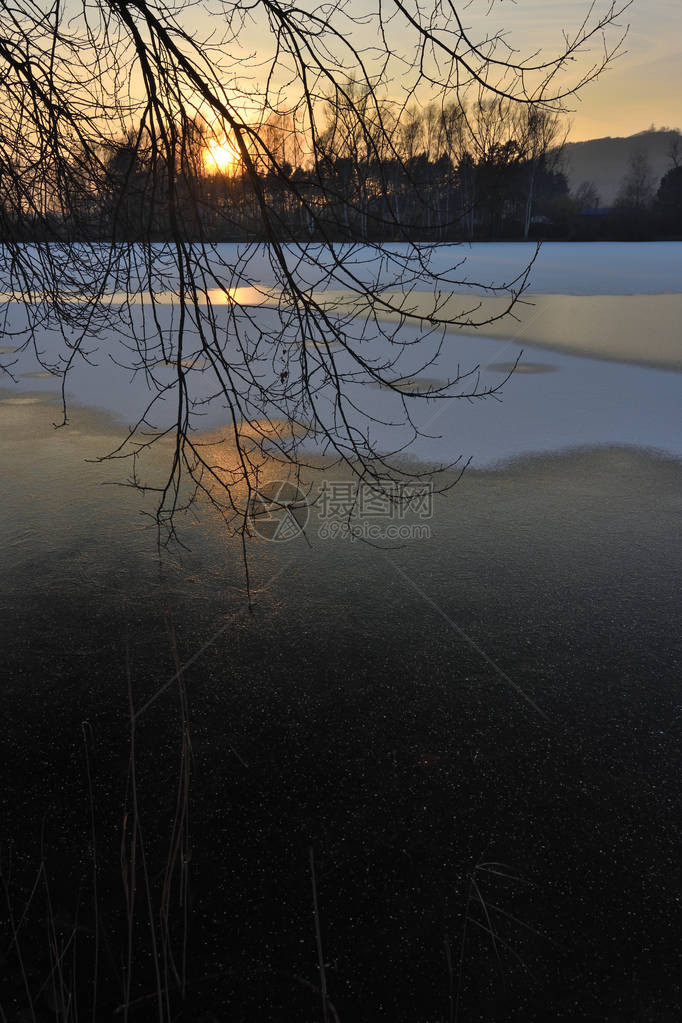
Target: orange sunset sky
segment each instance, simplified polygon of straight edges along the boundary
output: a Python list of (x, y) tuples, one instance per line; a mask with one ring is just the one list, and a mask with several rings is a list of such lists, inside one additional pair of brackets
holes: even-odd
[[(628, 32), (620, 55), (600, 77), (569, 102), (572, 141), (605, 136), (626, 136), (648, 129), (653, 123), (657, 127), (682, 128), (682, 0), (634, 0), (608, 33), (609, 42), (615, 43), (620, 33), (627, 28)], [(539, 49), (547, 59), (562, 51), (564, 29), (569, 34), (576, 31), (592, 6), (588, 0), (473, 0), (454, 5), (476, 42), (499, 30), (505, 31), (505, 41), (521, 54), (527, 56)], [(239, 38), (239, 43), (257, 54), (263, 45), (263, 35), (247, 23)], [(394, 8), (385, 0), (383, 10), (392, 12), (391, 29), (406, 41), (406, 53), (414, 44), (414, 35), (406, 28), (401, 28)], [(350, 0), (345, 9), (354, 16), (377, 10), (377, 0)], [(586, 64), (598, 60), (601, 52), (600, 39), (592, 40), (591, 51), (583, 59)], [(595, 0), (592, 16), (593, 20), (606, 13), (609, 7), (609, 0)], [(372, 41), (358, 29), (360, 44), (370, 52)], [(422, 16), (427, 18), (431, 2), (421, 2)], [(309, 7), (321, 9), (315, 0), (310, 0)]]

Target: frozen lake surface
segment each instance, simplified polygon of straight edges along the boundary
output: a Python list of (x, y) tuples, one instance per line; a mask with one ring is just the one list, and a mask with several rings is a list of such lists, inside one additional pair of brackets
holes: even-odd
[[(479, 369), (482, 388), (500, 383), (523, 350), (518, 370), (503, 388), (500, 401), (475, 402), (423, 398), (410, 403), (415, 424), (424, 435), (412, 441), (408, 454), (419, 461), (450, 462), (460, 455), (482, 468), (519, 455), (590, 445), (622, 443), (652, 448), (675, 455), (682, 454), (680, 415), (682, 343), (682, 243), (547, 243), (542, 247), (530, 274), (527, 302), (515, 311), (521, 322), (507, 318), (474, 331), (447, 330), (441, 352), (425, 374), (426, 386), (438, 387), (461, 370)], [(522, 244), (480, 244), (469, 246), (439, 246), (431, 253), (429, 268), (441, 276), (439, 287), (447, 297), (444, 316), (457, 314), (472, 301), (483, 303), (483, 313), (497, 314), (505, 300), (455, 283), (480, 281), (500, 285), (519, 277), (536, 247)], [(126, 423), (135, 420), (149, 398), (145, 376), (120, 367), (121, 351), (106, 334), (87, 343), (90, 363), (75, 360), (66, 389), (72, 401), (105, 410)], [(246, 333), (259, 323), (278, 330), (271, 289), (274, 278), (268, 251), (262, 246), (217, 245), (214, 255), (234, 270), (232, 295), (244, 306), (235, 308), (233, 296), (222, 295), (224, 317)], [(359, 246), (337, 248), (338, 265), (324, 281), (310, 257), (319, 247), (287, 250), (293, 273), (332, 303), (332, 294), (343, 298), (348, 273), (368, 281), (374, 274), (389, 288), (395, 273), (405, 274), (404, 247), (386, 246), (386, 261), (378, 266), (371, 252)], [(45, 375), (30, 349), (15, 358), (9, 337), (0, 358), (17, 379), (9, 388), (15, 394), (58, 390), (60, 380)], [(400, 398), (370, 383), (349, 386), (348, 395), (378, 421), (400, 420)], [(394, 378), (419, 381), (417, 354), (433, 350), (434, 338), (426, 338), (395, 366)], [(222, 402), (213, 399), (201, 409), (200, 428), (212, 431), (227, 422)], [(408, 434), (376, 425), (371, 428), (379, 448), (398, 449)], [(38, 330), (38, 345), (49, 361), (65, 351), (59, 334)], [(204, 397), (213, 390), (200, 371), (203, 362), (197, 348), (194, 396)], [(169, 327), (174, 313), (172, 292), (161, 292), (158, 316)], [(412, 309), (427, 308), (428, 302), (417, 280), (406, 304)], [(22, 322), (22, 308), (6, 303), (7, 325), (15, 327)], [(420, 338), (419, 326), (404, 326), (397, 337), (404, 342)], [(130, 314), (141, 323), (150, 311), (134, 305)], [(281, 343), (296, 347), (296, 337), (289, 327)], [(360, 343), (366, 348), (372, 345), (371, 327)], [(351, 367), (338, 352), (339, 366)], [(160, 423), (164, 416), (162, 402), (157, 407)], [(220, 294), (215, 317), (221, 322)], [(173, 285), (167, 274), (159, 286)]]
[[(320, 1021), (319, 972), (311, 897), (311, 849), (314, 860), (329, 993), (341, 1019), (410, 1023), (451, 1018), (456, 996), (460, 1019), (490, 1023), (681, 1018), (679, 733), (682, 722), (680, 615), (681, 375), (656, 333), (666, 301), (679, 299), (681, 245), (546, 245), (534, 269), (533, 293), (609, 302), (647, 298), (651, 330), (631, 330), (639, 364), (612, 345), (608, 360), (557, 350), (567, 322), (556, 323), (555, 348), (529, 345), (500, 402), (426, 401), (417, 408), (424, 433), (411, 452), (425, 461), (474, 455), (473, 468), (435, 503), (427, 534), (395, 551), (320, 534), (321, 507), (312, 508), (308, 538), (277, 545), (253, 536), (249, 552), (255, 610), (246, 603), (241, 545), (209, 508), (179, 524), (188, 549), (157, 552), (153, 496), (114, 486), (129, 471), (116, 462), (99, 463), (148, 397), (143, 376), (117, 366), (120, 351), (106, 334), (90, 341), (92, 365), (77, 363), (67, 385), (75, 403), (70, 428), (58, 431), (58, 381), (44, 375), (31, 354), (4, 353), (17, 379), (0, 381), (2, 708), (0, 738), (6, 769), (0, 807), (12, 853), (11, 892), (20, 908), (25, 961), (42, 984), (45, 931), (43, 895), (30, 899), (38, 876), (49, 882), (59, 941), (77, 919), (80, 966), (72, 982), (89, 1014), (93, 979), (87, 963), (98, 918), (106, 928), (100, 989), (109, 1019), (121, 1004), (116, 957), (126, 943), (121, 891), (122, 809), (129, 780), (129, 699), (139, 712), (135, 741), (145, 853), (156, 899), (175, 817), (180, 740), (177, 664), (181, 661), (192, 723), (189, 989), (197, 1019)], [(445, 333), (443, 352), (429, 379), (479, 363), (482, 382), (503, 380), (520, 348), (520, 338)], [(506, 244), (468, 249), (473, 274), (510, 280), (531, 250)], [(25, 1018), (25, 977), (8, 951), (2, 994), (8, 1020)], [(145, 1014), (154, 981), (140, 907), (141, 956), (133, 993)], [(366, 386), (356, 395), (382, 416), (391, 409), (385, 388)], [(268, 261), (261, 250), (249, 255), (252, 280), (268, 283)], [(93, 914), (93, 828), (98, 856), (99, 916)], [(220, 427), (226, 412), (214, 401), (201, 427)], [(249, 296), (259, 323), (274, 323), (275, 311)], [(84, 750), (89, 749), (95, 820), (90, 817)], [(45, 352), (59, 353), (60, 340), (41, 332)], [(20, 306), (6, 308), (9, 327), (23, 316)], [(325, 464), (311, 474), (321, 486), (331, 472)], [(453, 251), (437, 251), (445, 275)], [(208, 387), (197, 362), (196, 388)], [(170, 325), (171, 300), (160, 309)]]

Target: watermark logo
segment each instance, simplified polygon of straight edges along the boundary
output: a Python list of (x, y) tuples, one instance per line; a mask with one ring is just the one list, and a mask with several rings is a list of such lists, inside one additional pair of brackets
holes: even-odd
[(309, 521), (310, 508), (307, 496), (297, 485), (289, 481), (273, 480), (264, 484), (253, 493), (249, 505), (249, 515), (253, 530), (262, 540), (281, 543), (290, 541), (304, 533)]
[(306, 493), (297, 485), (288, 481), (272, 480), (260, 487), (252, 496), (249, 511), (253, 530), (262, 539), (275, 542), (287, 542), (306, 532), (313, 508), (317, 516), (317, 537), (322, 540), (335, 539), (364, 540), (371, 543), (399, 544), (410, 540), (431, 538), (430, 521), (433, 515), (433, 489), (432, 484), (385, 480), (376, 483), (324, 480), (315, 492)]
[(416, 517), (420, 519), (431, 519), (433, 514), (433, 485), (428, 483), (413, 483), (391, 480), (374, 483), (324, 480), (319, 489), (319, 518), (323, 520), (357, 518), (363, 520), (389, 519), (402, 521), (409, 517)]
[(430, 526), (423, 520), (431, 520), (433, 513), (433, 488), (431, 484), (389, 480), (383, 480), (375, 483), (351, 481), (333, 481), (325, 480), (319, 490), (318, 500), (319, 514), (318, 538), (323, 539), (336, 539), (361, 540), (376, 544), (400, 544), (410, 540), (431, 538)]

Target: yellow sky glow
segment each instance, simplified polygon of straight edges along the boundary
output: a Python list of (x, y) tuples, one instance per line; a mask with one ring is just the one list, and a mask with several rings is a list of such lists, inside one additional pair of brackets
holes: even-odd
[(226, 173), (236, 168), (239, 158), (239, 154), (234, 144), (230, 141), (226, 139), (213, 139), (207, 144), (204, 159), (206, 171), (211, 174), (216, 173)]
[[(610, 136), (628, 136), (648, 129), (651, 124), (682, 129), (682, 0), (634, 0), (607, 34), (608, 43), (613, 46), (623, 33), (627, 33), (619, 56), (600, 77), (566, 100), (565, 124), (570, 128), (569, 141)], [(592, 21), (608, 11), (610, 0), (573, 0), (516, 0), (511, 4), (498, 0), (476, 0), (454, 5), (461, 11), (465, 27), (477, 41), (502, 33), (508, 50), (500, 44), (498, 56), (512, 55), (519, 60), (537, 52), (539, 60), (551, 60), (561, 53), (565, 45), (564, 32), (571, 39), (591, 10)], [(238, 38), (244, 50), (254, 53), (256, 62), (268, 68), (275, 42), (268, 27), (254, 15), (253, 22), (246, 23)], [(240, 163), (233, 146), (222, 137), (210, 144), (205, 166), (208, 173), (235, 173)], [(362, 50), (367, 45), (361, 20), (351, 21), (378, 6), (373, 0), (349, 0), (348, 36)], [(601, 60), (603, 53), (601, 36), (595, 36), (575, 64), (571, 61), (566, 70), (567, 80), (579, 80), (582, 72)], [(397, 50), (409, 54), (414, 48), (414, 33), (406, 18), (391, 17), (391, 30)], [(258, 77), (234, 101), (258, 108)], [(216, 17), (202, 16), (200, 30), (208, 35), (215, 29)], [(388, 86), (388, 97), (401, 101), (400, 84), (394, 77)], [(242, 113), (247, 122), (259, 116), (258, 109)], [(429, 102), (426, 89), (416, 101)], [(370, 64), (372, 54), (368, 49), (366, 56)]]

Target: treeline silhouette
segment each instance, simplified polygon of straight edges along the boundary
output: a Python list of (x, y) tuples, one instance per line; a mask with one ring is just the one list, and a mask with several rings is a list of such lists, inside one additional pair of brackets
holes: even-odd
[(669, 153), (672, 166), (657, 183), (654, 178), (645, 151), (637, 149), (631, 158), (612, 209), (600, 212), (593, 220), (595, 236), (619, 240), (650, 240), (656, 238), (682, 238), (682, 166), (679, 161), (682, 154), (678, 144), (672, 144)]
[(325, 130), (313, 135), (314, 152), (302, 152), (302, 132), (284, 115), (274, 115), (258, 129), (259, 148), (249, 155), (249, 169), (239, 157), (224, 170), (208, 169), (207, 126), (195, 121), (185, 126), (178, 164), (170, 168), (142, 132), (102, 145), (96, 178), (86, 178), (65, 197), (57, 185), (44, 191), (53, 197), (47, 208), (5, 190), (0, 208), (0, 239), (140, 242), (182, 237), (190, 241), (294, 240), (371, 242), (548, 239), (638, 240), (682, 236), (682, 171), (676, 152), (671, 152), (672, 167), (656, 188), (644, 153), (638, 152), (629, 163), (614, 207), (602, 207), (595, 187), (586, 180), (572, 193), (561, 164), (563, 131), (558, 115), (530, 105), (520, 109), (503, 100), (480, 101), (468, 108), (463, 105), (412, 107), (394, 115), (388, 106), (368, 105), (368, 92), (355, 87), (326, 102)]

